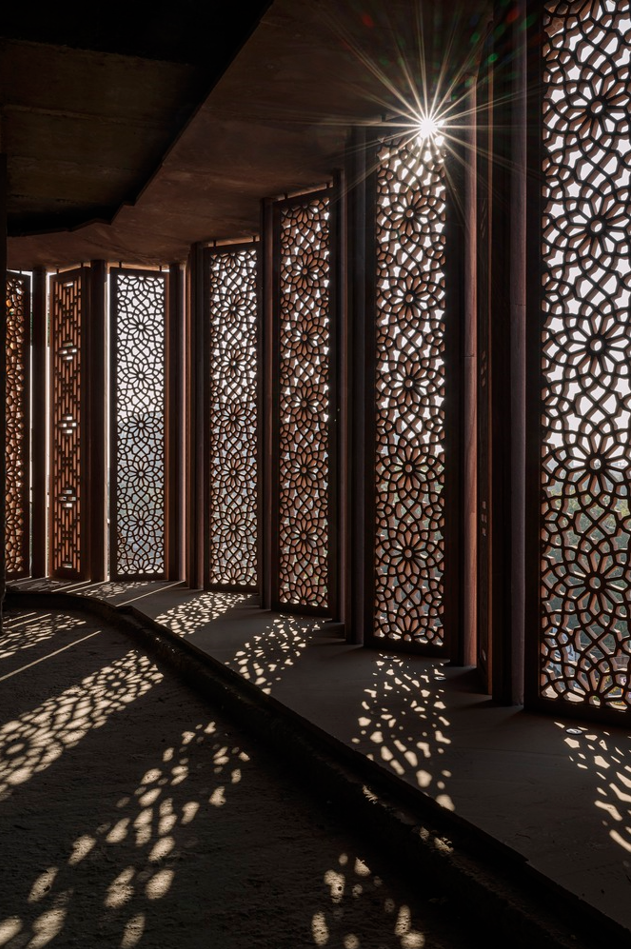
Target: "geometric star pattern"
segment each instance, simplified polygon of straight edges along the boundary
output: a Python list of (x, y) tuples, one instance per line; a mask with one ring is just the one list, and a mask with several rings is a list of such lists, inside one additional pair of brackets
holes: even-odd
[(210, 343), (208, 372), (209, 384), (209, 504), (208, 519), (209, 541), (209, 582), (214, 585), (253, 587), (257, 582), (257, 421), (258, 255), (256, 245), (249, 247), (208, 252), (208, 311)]
[(329, 549), (329, 447), (330, 430), (329, 365), (330, 341), (330, 198), (320, 197), (286, 205), (281, 209), (279, 227), (279, 330), (280, 372), (279, 543), (279, 599), (283, 603), (323, 608), (328, 605)]
[(437, 142), (421, 144), (408, 138), (387, 142), (378, 152), (376, 226), (377, 283), (376, 370), (376, 516), (374, 637), (382, 639), (443, 646), (444, 640), (443, 618), (445, 379), (445, 177), (443, 152)]
[(156, 578), (165, 574), (165, 336), (166, 277), (160, 273), (118, 270), (111, 270), (114, 344), (114, 403), (113, 416), (114, 436), (113, 481), (112, 485), (113, 563), (112, 575), (118, 578)]
[(629, 612), (631, 605), (629, 486), (631, 471), (631, 330), (630, 189), (631, 19), (628, 2), (612, 0), (547, 2), (544, 26), (544, 182), (542, 358), (541, 553), (542, 624), (540, 645), (540, 687), (543, 697), (621, 710), (629, 706)]

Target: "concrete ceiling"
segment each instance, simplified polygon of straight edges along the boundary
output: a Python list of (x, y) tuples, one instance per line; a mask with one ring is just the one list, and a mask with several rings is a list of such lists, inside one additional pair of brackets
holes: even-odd
[(14, 268), (62, 267), (97, 258), (141, 264), (165, 263), (185, 259), (191, 242), (249, 237), (258, 230), (261, 198), (319, 184), (340, 164), (352, 124), (371, 122), (396, 107), (399, 93), (411, 104), (412, 91), (423, 86), (420, 50), (424, 51), (427, 72), (458, 77), (469, 69), (483, 19), (468, 3), (466, 14), (454, 0), (422, 5), (423, 40), (419, 34), (419, 4), (410, 0), (274, 0), (241, 0), (230, 17), (227, 4), (209, 0), (203, 6), (193, 0), (183, 0), (174, 8), (154, 3), (150, 15), (128, 24), (122, 3), (107, 4), (107, 18), (85, 22), (62, 5), (65, 26), (49, 14), (26, 22), (16, 14), (1, 28), (0, 75), (2, 94), (2, 146), (8, 157), (9, 265)]

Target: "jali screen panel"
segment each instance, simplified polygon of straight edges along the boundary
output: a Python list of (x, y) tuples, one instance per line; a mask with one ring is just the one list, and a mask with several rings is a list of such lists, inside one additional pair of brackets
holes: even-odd
[(30, 276), (8, 272), (6, 290), (6, 480), (5, 538), (7, 579), (17, 579), (29, 575), (29, 539), (30, 529), (29, 506), (29, 414)]
[(377, 639), (443, 647), (444, 639), (444, 498), (445, 476), (445, 254), (446, 192), (444, 158), (438, 143), (420, 144), (407, 138), (380, 147), (376, 183), (376, 351), (375, 363), (376, 513), (374, 634)]
[(56, 577), (82, 578), (85, 538), (85, 527), (82, 516), (85, 503), (86, 460), (85, 456), (86, 376), (84, 363), (88, 277), (84, 268), (52, 276), (50, 282), (51, 409), (50, 462), (51, 466), (50, 529), (49, 557), (51, 574)]
[(630, 197), (631, 11), (628, 2), (564, 2), (547, 3), (544, 21), (544, 95), (543, 116), (545, 195), (543, 226), (544, 283), (543, 304), (541, 495), (541, 625), (539, 687), (541, 697), (607, 709), (625, 709), (629, 703), (629, 612), (631, 596), (629, 489), (631, 470), (631, 324)]
[(325, 609), (329, 604), (330, 587), (329, 560), (330, 473), (331, 237), (331, 198), (321, 193), (282, 203), (277, 210), (276, 247), (278, 269), (277, 314), (279, 357), (279, 411), (278, 438), (279, 448), (278, 599), (280, 603)]
[(165, 574), (166, 496), (165, 485), (165, 442), (166, 314), (166, 276), (152, 271), (113, 269), (111, 273), (112, 381), (113, 402), (112, 435), (111, 518), (112, 529), (111, 544), (112, 576), (116, 578), (162, 578)]
[(258, 247), (251, 245), (207, 251), (207, 316), (209, 328), (209, 388), (208, 475), (209, 485), (208, 536), (209, 552), (208, 581), (210, 585), (253, 588), (257, 582), (257, 475), (258, 455), (257, 442), (258, 420), (257, 390), (258, 296)]

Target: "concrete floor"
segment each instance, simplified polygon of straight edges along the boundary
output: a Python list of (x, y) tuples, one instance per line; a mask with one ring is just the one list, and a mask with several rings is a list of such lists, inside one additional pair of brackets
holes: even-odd
[(120, 628), (84, 611), (12, 610), (7, 617), (0, 650), (0, 944), (8, 949), (39, 949), (44, 946), (131, 949), (303, 949), (320, 946), (343, 949), (475, 949), (477, 942), (457, 919), (457, 906), (427, 873), (414, 874), (414, 887), (398, 863), (389, 861), (372, 839), (358, 834), (334, 802), (308, 788), (294, 769), (282, 764), (215, 706), (182, 683), (170, 666), (150, 655)]
[[(178, 585), (109, 583), (89, 586), (63, 586), (65, 590), (132, 607), (221, 662), (285, 706), (375, 762), (411, 786), (522, 855), (536, 870), (631, 931), (631, 734), (623, 728), (577, 725), (560, 711), (558, 719), (529, 714), (520, 709), (495, 707), (477, 691), (470, 671), (449, 667), (440, 661), (360, 649), (331, 636), (321, 621), (261, 611), (255, 598), (237, 594), (190, 591)], [(27, 581), (17, 586), (21, 589), (61, 588), (56, 584)]]

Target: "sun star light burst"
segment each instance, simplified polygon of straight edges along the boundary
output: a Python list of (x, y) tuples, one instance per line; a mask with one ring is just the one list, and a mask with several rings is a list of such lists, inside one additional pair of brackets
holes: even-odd
[(417, 126), (417, 140), (422, 144), (429, 140), (436, 140), (439, 136), (441, 124), (435, 115), (428, 114), (420, 116)]

